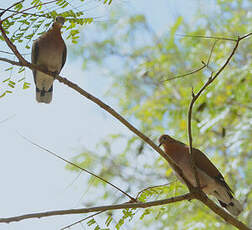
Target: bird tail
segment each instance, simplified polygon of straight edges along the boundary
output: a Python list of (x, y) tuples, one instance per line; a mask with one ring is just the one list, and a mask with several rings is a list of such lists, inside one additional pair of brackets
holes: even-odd
[(53, 86), (51, 86), (51, 88), (47, 91), (43, 90), (45, 89), (41, 90), (40, 89), (36, 87), (36, 100), (40, 103), (45, 103), (49, 104), (51, 101), (52, 100)]
[(234, 198), (231, 198), (231, 201), (227, 204), (223, 202), (220, 200), (218, 200), (222, 207), (223, 207), (231, 213), (232, 215), (237, 216), (243, 211), (243, 208), (240, 202)]

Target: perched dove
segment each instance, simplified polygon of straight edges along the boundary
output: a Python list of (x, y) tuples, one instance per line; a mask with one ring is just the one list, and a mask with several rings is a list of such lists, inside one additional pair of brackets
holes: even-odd
[[(33, 42), (32, 51), (32, 63), (37, 64), (44, 67), (48, 70), (59, 74), (65, 63), (67, 50), (63, 39), (61, 35), (61, 28), (65, 21), (64, 17), (58, 16), (50, 29), (39, 37), (38, 39)], [(43, 103), (50, 103), (52, 99), (53, 88), (53, 84), (54, 78), (39, 71), (33, 70), (33, 74), (36, 87), (36, 101)]]
[[(231, 189), (225, 181), (222, 175), (214, 165), (207, 157), (204, 153), (197, 149), (193, 148), (193, 152), (197, 171), (202, 191), (207, 194), (212, 195), (217, 198), (221, 206), (228, 210), (232, 215), (237, 216), (240, 214), (243, 209), (239, 201), (234, 198), (233, 193)], [(190, 159), (189, 147), (183, 143), (178, 141), (174, 139), (168, 135), (162, 135), (159, 139), (160, 146), (163, 145), (165, 153), (169, 155), (174, 162), (182, 171), (185, 177), (192, 185), (196, 187), (196, 181)], [(184, 183), (183, 179), (178, 175), (176, 174), (179, 180), (180, 180)]]

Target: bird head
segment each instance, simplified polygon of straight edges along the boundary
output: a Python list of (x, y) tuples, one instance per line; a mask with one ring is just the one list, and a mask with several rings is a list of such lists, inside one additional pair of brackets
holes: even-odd
[(62, 27), (64, 25), (65, 19), (63, 16), (57, 16), (55, 20), (54, 24), (60, 27)]
[(168, 135), (163, 135), (159, 137), (159, 147), (163, 145), (165, 143), (173, 142), (174, 139), (172, 138)]

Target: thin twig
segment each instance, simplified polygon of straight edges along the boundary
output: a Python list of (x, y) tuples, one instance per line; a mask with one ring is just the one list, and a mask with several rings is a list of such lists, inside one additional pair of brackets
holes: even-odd
[(0, 61), (3, 61), (13, 65), (20, 66), (24, 66), (19, 62), (13, 61), (9, 59), (0, 57)]
[(45, 151), (67, 163), (91, 175), (108, 184), (116, 189), (125, 195), (131, 199), (129, 200), (136, 202), (136, 199), (131, 196), (115, 185), (99, 176), (86, 169), (81, 167), (74, 163), (70, 161), (65, 159), (57, 154), (38, 144), (32, 141), (26, 137), (19, 133), (20, 136), (27, 141), (33, 145), (40, 148), (41, 149)]
[(212, 55), (214, 49), (217, 42), (217, 40), (215, 40), (213, 45), (210, 51), (210, 52), (207, 63), (208, 64), (206, 64), (208, 68), (209, 66), (209, 65)]
[(12, 115), (0, 121), (0, 125), (1, 124), (15, 117), (17, 115), (15, 114)]
[(164, 187), (170, 185), (171, 183), (175, 183), (173, 182), (175, 181), (168, 183), (162, 185), (150, 186), (141, 190), (142, 191), (139, 191), (136, 197), (137, 201), (138, 199), (138, 198), (141, 194), (142, 193), (145, 191), (149, 190), (150, 189), (161, 187)]
[[(1, 23), (6, 20), (14, 16), (19, 13), (24, 13), (24, 12), (32, 9), (37, 7), (37, 5), (35, 6), (33, 6), (23, 10), (19, 12), (14, 13), (11, 15), (7, 17), (2, 20), (1, 19)], [(51, 1), (40, 4), (42, 5), (40, 6), (50, 4), (57, 1), (58, 0), (53, 0)]]
[[(197, 170), (196, 171), (196, 166), (194, 157), (191, 153), (190, 157), (191, 156), (190, 158), (194, 173), (196, 181), (196, 186), (199, 191), (200, 189), (200, 183)], [(215, 41), (210, 51), (210, 52), (206, 66), (209, 67), (209, 65), (212, 55), (214, 48), (216, 44), (217, 40), (215, 40)], [(191, 127), (191, 121), (192, 109), (190, 106), (189, 110), (188, 119), (188, 127)], [(191, 129), (188, 128), (189, 142), (190, 144), (190, 140), (192, 144), (192, 138)], [(196, 97), (195, 96), (192, 88), (192, 98)], [(192, 147), (190, 147), (189, 152), (192, 153), (193, 151), (192, 152)]]
[[(5, 51), (1, 51), (0, 49), (0, 53), (2, 53), (10, 55), (14, 55), (16, 54), (9, 52)], [(20, 53), (23, 55), (30, 55), (30, 53)]]
[(176, 34), (176, 36), (187, 37), (198, 38), (209, 39), (222, 40), (227, 41), (231, 41), (236, 42), (237, 40), (238, 39), (223, 37), (212, 36), (196, 35), (188, 35)]
[(101, 211), (99, 212), (98, 212), (94, 214), (88, 216), (82, 219), (71, 224), (60, 229), (60, 230), (64, 230), (69, 228), (86, 220), (93, 217), (98, 215), (106, 211)]
[(184, 77), (190, 75), (195, 74), (195, 73), (200, 71), (204, 69), (206, 66), (207, 68), (207, 63), (206, 65), (203, 61), (202, 64), (203, 66), (190, 72), (185, 74), (172, 77), (166, 79), (159, 82), (163, 82), (172, 80)]
[(172, 80), (180, 78), (187, 76), (192, 75), (202, 70), (207, 67), (208, 68), (209, 68), (209, 64), (212, 54), (212, 53), (217, 42), (217, 40), (215, 40), (215, 41), (210, 51), (210, 52), (207, 63), (206, 63), (203, 61), (201, 61), (202, 65), (203, 66), (197, 69), (193, 70), (190, 72), (180, 75), (168, 78), (164, 80), (160, 81), (161, 82), (169, 81)]
[(2, 51), (0, 50), (1, 53), (12, 55), (16, 55), (15, 54), (10, 52), (4, 51)]
[(45, 14), (38, 14), (30, 13), (22, 12), (14, 10), (6, 10), (2, 8), (0, 8), (0, 10), (4, 10), (8, 12), (19, 14), (29, 15), (33, 16), (42, 17), (46, 17)]
[(239, 38), (239, 42), (240, 41), (252, 35), (252, 32), (249, 33)]
[(4, 10), (0, 13), (0, 17), (7, 11), (8, 11), (15, 6), (25, 1), (23, 0), (20, 1), (15, 3), (6, 9), (2, 9)]

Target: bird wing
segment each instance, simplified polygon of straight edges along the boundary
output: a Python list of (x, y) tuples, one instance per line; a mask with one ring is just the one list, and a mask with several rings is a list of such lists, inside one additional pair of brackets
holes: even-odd
[[(31, 58), (32, 64), (37, 64), (39, 51), (39, 47), (38, 40), (36, 40), (33, 42), (32, 49), (32, 53)], [(35, 84), (36, 82), (36, 72), (38, 71), (34, 70), (33, 69), (33, 73)]]
[(62, 55), (62, 61), (61, 70), (65, 64), (66, 60), (67, 53), (67, 49), (65, 43), (63, 42), (64, 43), (64, 47)]
[(226, 187), (227, 190), (230, 196), (232, 196), (233, 192), (226, 182), (225, 181), (224, 177), (222, 175), (212, 162), (210, 161), (204, 153), (197, 149), (193, 148), (193, 152), (195, 161), (197, 167), (203, 171), (209, 176), (213, 178), (219, 183)]

